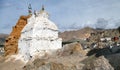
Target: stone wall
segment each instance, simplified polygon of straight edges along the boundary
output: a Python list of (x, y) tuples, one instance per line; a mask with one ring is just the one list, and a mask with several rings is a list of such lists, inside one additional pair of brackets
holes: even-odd
[(12, 31), (6, 40), (4, 49), (5, 51), (5, 56), (6, 56), (17, 53), (18, 51), (18, 41), (20, 37), (21, 33), (21, 31), (27, 23), (27, 19), (31, 16), (21, 16), (15, 26), (13, 26)]

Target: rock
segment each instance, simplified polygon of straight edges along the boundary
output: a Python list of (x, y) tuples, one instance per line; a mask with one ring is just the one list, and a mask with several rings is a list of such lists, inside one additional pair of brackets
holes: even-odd
[(41, 59), (37, 59), (39, 58), (35, 59), (34, 61), (29, 61), (23, 68), (23, 70), (36, 70), (40, 67), (44, 65), (45, 65), (46, 61), (47, 60)]
[(5, 60), (5, 58), (4, 57), (0, 55), (0, 63), (4, 62)]
[(83, 70), (114, 70), (114, 68), (110, 65), (108, 61), (104, 56), (99, 56), (101, 57), (97, 58), (95, 56), (91, 56), (93, 57), (90, 57), (84, 60), (85, 66), (84, 65)]
[(115, 54), (107, 55), (106, 57), (109, 61), (109, 63), (113, 66), (115, 70), (120, 70), (120, 53)]
[(27, 19), (31, 16), (21, 16), (18, 21), (16, 25), (13, 27), (12, 31), (6, 40), (4, 50), (5, 48), (5, 56), (6, 56), (17, 53), (18, 51), (18, 41), (20, 37), (21, 33), (21, 31), (26, 24), (27, 24)]
[(24, 66), (23, 70), (77, 70), (75, 66), (74, 65), (72, 66), (64, 65), (60, 63), (54, 62), (46, 62), (45, 60), (37, 59), (36, 60), (32, 62), (32, 63), (25, 66)]
[(102, 48), (97, 49), (93, 49), (88, 52), (87, 55), (90, 56), (94, 54), (97, 56), (95, 57), (103, 56), (101, 55), (106, 56), (107, 55), (114, 54), (110, 51), (112, 50), (108, 47), (104, 48), (100, 49)]
[(83, 55), (86, 55), (86, 53), (83, 49), (80, 43), (75, 42), (75, 43), (68, 44), (64, 45), (62, 51), (63, 49), (62, 54), (63, 55), (65, 56), (68, 55), (76, 54), (81, 55), (79, 54)]
[(8, 62), (0, 62), (0, 70), (24, 70), (21, 68), (25, 65), (23, 63), (19, 61), (15, 61), (15, 62), (10, 61)]
[(56, 63), (50, 62), (52, 63), (49, 63), (43, 66), (38, 68), (38, 70), (46, 70), (46, 69), (43, 68), (49, 68), (47, 70), (73, 70), (77, 70), (75, 66), (67, 66), (62, 64)]
[(63, 56), (59, 56), (55, 55), (57, 56), (52, 55), (51, 56), (50, 55), (48, 59), (47, 57), (47, 59), (43, 57), (44, 58), (36, 58), (35, 60), (27, 62), (25, 66), (22, 68), (25, 70), (82, 70), (85, 65), (86, 64), (84, 64), (80, 62), (86, 58), (88, 57), (84, 57), (77, 55), (71, 55)]

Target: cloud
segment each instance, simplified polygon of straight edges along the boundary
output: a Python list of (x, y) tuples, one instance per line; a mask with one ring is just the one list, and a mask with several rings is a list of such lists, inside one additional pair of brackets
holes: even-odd
[(98, 18), (96, 23), (95, 24), (95, 28), (100, 28), (105, 29), (108, 24), (109, 21), (104, 19), (105, 18)]
[[(33, 11), (36, 10), (38, 10), (39, 11), (42, 5), (45, 5), (46, 10), (50, 13), (50, 19), (58, 25), (61, 30), (74, 29), (79, 29), (87, 26), (97, 28), (95, 27), (108, 28), (114, 28), (119, 26), (120, 20), (120, 13), (119, 15), (120, 9), (120, 0), (0, 0), (0, 21), (1, 19), (0, 24), (6, 26), (7, 26), (9, 23), (11, 28), (15, 25), (20, 15), (26, 15), (28, 14), (27, 10), (28, 11), (27, 7), (30, 2), (32, 5)], [(12, 31), (6, 28), (6, 30), (9, 30), (6, 33), (8, 32), (9, 33)], [(0, 32), (3, 32), (2, 28), (0, 28)], [(110, 21), (110, 18), (114, 18), (112, 19)]]

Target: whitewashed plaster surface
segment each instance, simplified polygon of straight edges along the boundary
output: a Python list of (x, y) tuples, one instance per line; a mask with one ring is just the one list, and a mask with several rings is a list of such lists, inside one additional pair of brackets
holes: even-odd
[(18, 43), (18, 55), (22, 56), (19, 58), (21, 58), (25, 61), (27, 61), (33, 58), (35, 58), (35, 56), (43, 56), (47, 51), (47, 53), (51, 53), (51, 52), (61, 48), (62, 46), (62, 39), (60, 38), (58, 38), (58, 29), (56, 25), (48, 19), (48, 13), (43, 10), (39, 11), (41, 12), (36, 12), (36, 14), (32, 14), (32, 16), (27, 20), (27, 24), (23, 29), (21, 33), (21, 36)]

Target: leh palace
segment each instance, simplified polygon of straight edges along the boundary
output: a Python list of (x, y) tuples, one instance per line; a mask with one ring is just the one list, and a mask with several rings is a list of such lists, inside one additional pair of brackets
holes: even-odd
[(35, 57), (40, 57), (45, 55), (46, 54), (51, 54), (53, 53), (62, 47), (62, 39), (58, 37), (58, 28), (53, 22), (49, 20), (49, 14), (45, 11), (44, 7), (39, 11), (34, 11), (34, 14), (32, 14), (32, 9), (30, 4), (28, 8), (29, 10), (28, 9), (29, 13), (29, 16), (21, 16), (19, 20), (15, 26), (14, 26), (12, 31), (8, 38), (7, 39), (5, 45), (5, 56), (11, 56), (11, 55), (15, 57), (17, 59), (19, 59), (26, 62), (32, 59), (35, 59)]

